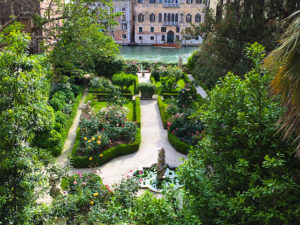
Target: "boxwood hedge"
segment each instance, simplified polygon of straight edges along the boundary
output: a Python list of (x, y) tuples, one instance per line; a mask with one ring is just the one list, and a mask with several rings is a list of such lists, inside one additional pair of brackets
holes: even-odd
[(172, 134), (168, 131), (168, 139), (172, 146), (179, 152), (183, 154), (188, 154), (188, 153), (192, 146), (188, 144), (183, 142), (176, 136)]

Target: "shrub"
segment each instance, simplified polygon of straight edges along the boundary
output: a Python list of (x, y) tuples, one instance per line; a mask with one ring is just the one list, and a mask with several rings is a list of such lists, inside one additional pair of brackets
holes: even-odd
[(171, 145), (179, 152), (183, 154), (188, 154), (188, 153), (192, 146), (182, 141), (176, 136), (169, 131), (168, 132), (168, 139)]
[(137, 65), (132, 63), (126, 65), (126, 69), (125, 70), (127, 74), (131, 74), (136, 75), (138, 71), (139, 70)]
[(39, 148), (44, 148), (50, 150), (54, 156), (56, 156), (58, 155), (57, 151), (61, 148), (62, 144), (61, 140), (62, 140), (61, 134), (57, 131), (54, 129), (50, 130), (52, 131), (48, 131), (42, 132), (34, 137), (33, 144), (35, 146)]
[(120, 73), (121, 74), (117, 74), (113, 75), (112, 79), (112, 83), (119, 86), (124, 88), (128, 88), (128, 87), (136, 82), (137, 78), (136, 76), (132, 74)]
[(157, 101), (158, 99), (158, 104), (162, 120), (164, 128), (166, 129), (167, 127), (167, 121), (169, 117), (167, 113), (166, 114), (166, 110), (163, 102), (161, 96), (158, 96)]
[(138, 88), (138, 89), (141, 93), (141, 97), (144, 98), (152, 98), (153, 95), (156, 91), (156, 86), (154, 84), (150, 83), (139, 83)]
[(67, 121), (67, 116), (61, 111), (56, 111), (55, 114), (55, 122), (61, 124), (63, 128), (64, 126), (65, 128)]
[(51, 106), (52, 106), (55, 111), (62, 111), (65, 105), (66, 105), (65, 100), (65, 99), (60, 98), (57, 96), (53, 96), (50, 100), (49, 102)]
[(178, 107), (190, 107), (193, 102), (192, 91), (190, 88), (183, 88), (179, 91), (179, 95), (177, 97), (177, 103)]
[(125, 61), (122, 59), (114, 57), (115, 58), (107, 58), (105, 59), (101, 58), (101, 60), (97, 61), (96, 64), (95, 70), (98, 76), (103, 76), (109, 78), (111, 78), (114, 74), (122, 72), (125, 66)]
[(151, 77), (153, 77), (155, 81), (159, 81), (160, 79), (160, 72), (156, 70), (155, 70), (151, 73)]
[(113, 86), (112, 82), (110, 80), (103, 77), (95, 77), (91, 80), (90, 85), (91, 83), (91, 89), (96, 90), (108, 92), (112, 90)]
[(140, 127), (141, 123), (141, 113), (140, 98), (138, 97), (136, 97), (135, 102), (135, 118), (136, 122)]

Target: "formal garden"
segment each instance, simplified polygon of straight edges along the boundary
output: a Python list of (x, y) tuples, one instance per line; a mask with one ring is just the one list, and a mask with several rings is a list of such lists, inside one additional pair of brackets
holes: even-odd
[[(268, 29), (258, 30), (249, 25), (249, 39), (239, 42), (232, 36), (245, 32), (244, 20), (240, 21), (242, 26), (236, 26), (236, 7), (225, 7), (228, 12), (223, 18), (216, 18), (209, 10), (203, 26), (194, 28), (193, 32), (200, 32), (204, 41), (185, 63), (168, 63), (156, 60), (140, 61), (119, 57), (119, 47), (110, 36), (108, 27), (116, 25), (115, 19), (121, 13), (113, 12), (112, 5), (106, 1), (101, 9), (90, 10), (88, 6), (92, 2), (84, 0), (79, 3), (55, 1), (58, 10), (49, 11), (47, 16), (36, 15), (36, 23), (48, 37), (41, 41), (42, 54), (33, 54), (34, 37), (24, 31), (24, 26), (13, 18), (0, 29), (0, 224), (148, 224), (152, 225), (197, 224), (284, 224), (289, 225), (300, 224), (299, 104), (299, 81), (299, 13), (283, 15), (271, 4), (258, 16), (278, 13), (279, 18), (287, 18), (282, 22), (268, 23)], [(64, 15), (64, 20), (59, 24), (48, 18), (54, 15)], [(266, 36), (281, 41), (279, 46), (271, 46)], [(257, 23), (261, 20), (255, 14), (248, 20)]]

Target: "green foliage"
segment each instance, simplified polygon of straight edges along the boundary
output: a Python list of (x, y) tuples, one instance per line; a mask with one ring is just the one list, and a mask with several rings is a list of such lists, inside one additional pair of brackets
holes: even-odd
[(164, 128), (166, 129), (167, 127), (167, 123), (168, 119), (170, 116), (167, 112), (161, 96), (158, 96), (157, 99), (160, 112)]
[(105, 57), (107, 58), (97, 60), (96, 64), (95, 71), (98, 76), (103, 76), (111, 79), (113, 75), (119, 73), (123, 71), (125, 66), (125, 62), (123, 59), (115, 57)]
[(137, 62), (134, 61), (130, 62), (127, 61), (126, 64), (125, 72), (128, 74), (138, 75), (137, 74), (137, 73), (139, 70), (137, 63)]
[(150, 83), (145, 83), (141, 82), (140, 84), (139, 82), (138, 89), (141, 93), (141, 97), (144, 98), (152, 98), (153, 94), (155, 94), (156, 90), (156, 86), (154, 84)]
[(140, 97), (136, 97), (135, 100), (135, 118), (136, 122), (140, 127), (141, 123), (141, 108), (140, 101)]
[(112, 79), (112, 83), (121, 87), (125, 88), (129, 88), (130, 85), (135, 84), (135, 83), (137, 79), (137, 77), (136, 76), (132, 74), (120, 73), (121, 74), (117, 74), (113, 75)]
[(220, 77), (224, 77), (229, 71), (241, 76), (251, 69), (250, 61), (244, 55), (244, 49), (248, 43), (258, 42), (266, 46), (266, 51), (272, 50), (277, 43), (273, 41), (278, 39), (282, 30), (281, 23), (277, 20), (284, 19), (294, 12), (300, 9), (300, 6), (297, 0), (289, 0), (279, 1), (275, 0), (269, 1), (263, 3), (259, 0), (254, 1), (232, 1), (228, 2), (222, 1), (218, 2), (217, 13), (212, 9), (208, 9), (203, 23), (196, 25), (191, 33), (192, 36), (202, 36), (203, 40), (198, 50), (192, 55), (187, 64), (194, 77), (204, 82), (210, 88), (214, 87)]
[(171, 145), (179, 152), (183, 154), (188, 154), (190, 149), (191, 149), (192, 146), (182, 141), (176, 136), (169, 131), (168, 132), (168, 139)]
[(103, 77), (95, 77), (90, 81), (91, 85), (89, 92), (93, 92), (97, 90), (97, 91), (108, 92), (112, 90), (113, 89), (113, 85), (111, 81), (110, 80)]
[[(90, 17), (76, 17), (63, 21), (62, 25), (58, 28), (57, 36), (58, 42), (50, 53), (50, 60), (55, 66), (57, 73), (70, 76), (74, 75), (80, 77), (85, 73), (90, 73), (99, 72), (102, 61), (111, 61), (107, 59), (113, 58), (118, 51), (118, 49), (112, 38), (103, 32), (104, 26), (100, 23), (96, 23)], [(101, 76), (106, 74), (97, 74)]]
[(294, 157), (295, 146), (282, 140), (281, 133), (276, 132), (275, 123), (283, 112), (278, 103), (269, 98), (268, 88), (271, 77), (266, 71), (262, 70), (259, 63), (264, 55), (259, 51), (263, 50), (259, 45), (255, 44), (246, 50), (250, 52), (246, 55), (256, 56), (252, 58), (254, 67), (243, 80), (238, 76), (229, 73), (215, 88), (211, 93), (211, 101), (196, 114), (196, 118), (201, 118), (206, 124), (206, 136), (199, 143), (198, 147), (191, 151), (188, 161), (180, 168), (180, 176), (185, 188), (188, 197), (191, 210), (194, 216), (200, 218), (204, 224), (295, 224), (299, 222), (300, 171), (299, 160)]
[(157, 198), (152, 194), (148, 191), (147, 190), (144, 194), (135, 201), (135, 204), (132, 210), (131, 215), (134, 221), (138, 224), (171, 224), (176, 222), (175, 217), (176, 219), (176, 213), (170, 204), (163, 198)]
[[(0, 35), (0, 43), (4, 42), (8, 44), (0, 50), (0, 56), (0, 162), (0, 213), (1, 223), (6, 224), (27, 224), (31, 213), (36, 206), (36, 199), (39, 197), (44, 186), (45, 178), (44, 174), (47, 170), (47, 165), (49, 161), (49, 157), (43, 150), (31, 147), (26, 147), (30, 139), (40, 132), (51, 129), (54, 121), (54, 114), (47, 100), (49, 92), (49, 79), (51, 75), (46, 59), (42, 56), (30, 56), (27, 51), (29, 48), (28, 44), (30, 39), (29, 35), (21, 31), (21, 27), (18, 23), (6, 28)], [(36, 188), (39, 183), (39, 190)]]

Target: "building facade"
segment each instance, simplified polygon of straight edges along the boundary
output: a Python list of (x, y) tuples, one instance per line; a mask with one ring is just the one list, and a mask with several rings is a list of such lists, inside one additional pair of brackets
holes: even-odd
[(132, 19), (133, 15), (132, 10), (132, 0), (113, 0), (113, 1), (114, 12), (119, 12), (123, 14), (115, 20), (118, 22), (118, 25), (114, 27), (113, 31), (112, 29), (112, 34), (116, 43), (120, 44), (121, 45), (127, 45), (132, 42), (134, 41), (132, 37), (132, 29), (133, 23)]
[(135, 18), (134, 23), (135, 43), (139, 45), (148, 45), (170, 43), (178, 43), (185, 46), (197, 45), (202, 42), (200, 37), (189, 37), (189, 35), (185, 35), (192, 28), (191, 23), (198, 24), (203, 22), (205, 10), (207, 6), (206, 2), (203, 0), (135, 0), (133, 13)]

